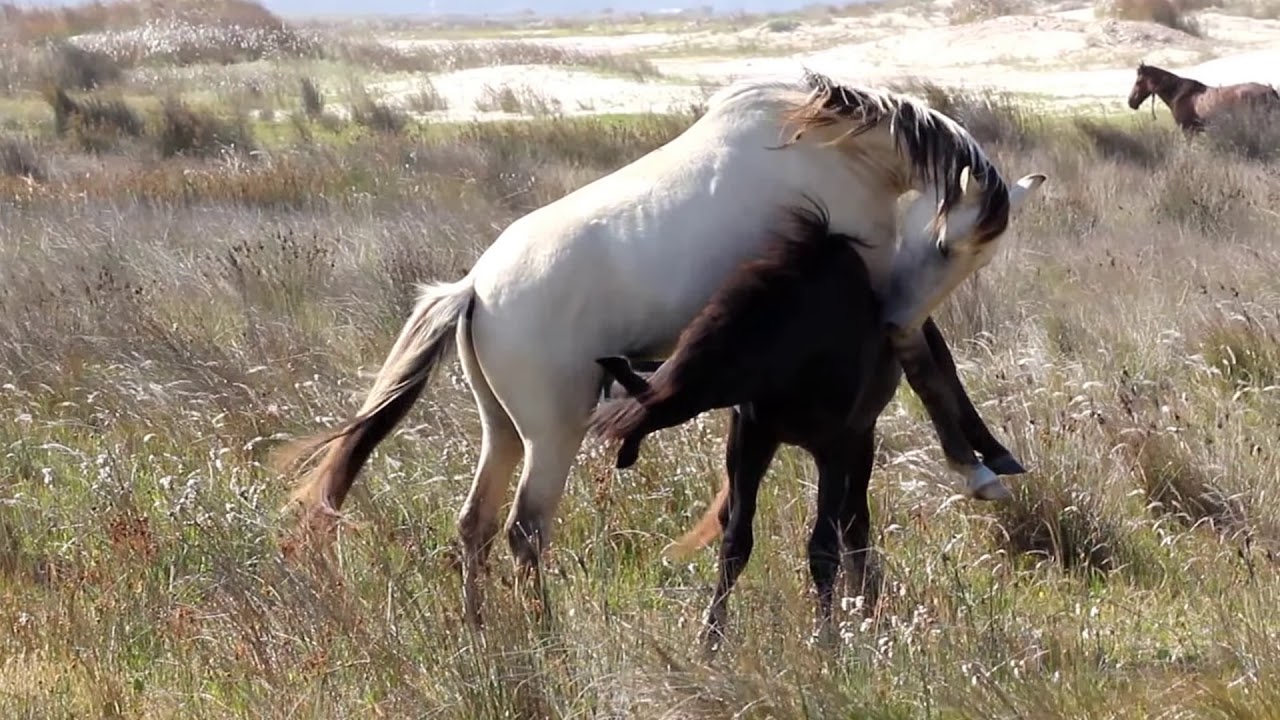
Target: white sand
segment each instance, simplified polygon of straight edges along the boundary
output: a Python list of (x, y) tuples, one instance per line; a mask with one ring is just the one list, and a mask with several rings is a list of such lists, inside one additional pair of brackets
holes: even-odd
[[(805, 66), (851, 82), (877, 83), (914, 77), (944, 84), (1024, 94), (1051, 105), (1090, 104), (1102, 110), (1121, 112), (1139, 59), (1215, 85), (1250, 80), (1280, 85), (1280, 22), (1204, 13), (1197, 17), (1207, 36), (1201, 39), (1158, 25), (1096, 18), (1091, 7), (1036, 15), (1007, 16), (981, 22), (950, 25), (943, 13), (888, 13), (809, 24), (778, 33), (765, 25), (736, 32), (640, 33), (630, 35), (536, 38), (524, 40), (596, 52), (650, 54), (664, 77), (643, 83), (581, 70), (532, 66), (502, 66), (435, 75), (432, 81), (449, 102), (449, 111), (432, 115), (454, 118), (476, 117), (487, 87), (508, 86), (566, 114), (658, 111), (684, 107), (706, 96), (711, 88), (743, 76), (795, 72)], [(394, 99), (416, 91), (419, 80), (386, 82), (378, 89)], [(397, 39), (400, 46), (438, 41)]]

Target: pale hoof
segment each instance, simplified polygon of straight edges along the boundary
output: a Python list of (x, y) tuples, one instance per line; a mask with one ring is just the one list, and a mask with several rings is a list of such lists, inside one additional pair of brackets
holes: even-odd
[(1012, 498), (1012, 494), (1003, 484), (995, 473), (989, 468), (984, 465), (979, 465), (977, 470), (970, 476), (966, 494), (972, 499), (991, 502), (1008, 500)]

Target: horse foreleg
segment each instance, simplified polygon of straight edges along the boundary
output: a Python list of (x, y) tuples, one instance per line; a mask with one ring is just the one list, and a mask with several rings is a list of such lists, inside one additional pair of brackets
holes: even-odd
[(998, 475), (1017, 475), (1027, 472), (1019, 460), (1001, 443), (996, 439), (974, 405), (958, 375), (952, 354), (943, 334), (930, 317), (924, 324), (923, 331), (931, 353), (941, 373), (941, 379), (949, 389), (957, 404), (963, 431), (971, 444), (982, 456), (983, 463)]
[(969, 496), (983, 500), (1003, 500), (1012, 496), (996, 474), (979, 461), (965, 433), (957, 399), (943, 378), (922, 330), (896, 331), (891, 333), (891, 341), (894, 351), (912, 389), (919, 396), (927, 411), (937, 434), (949, 467), (966, 478), (966, 492)]

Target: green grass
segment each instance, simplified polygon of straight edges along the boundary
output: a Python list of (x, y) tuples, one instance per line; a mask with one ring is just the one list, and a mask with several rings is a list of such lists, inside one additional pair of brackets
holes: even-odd
[(291, 525), (278, 511), (290, 485), (267, 467), (268, 453), (282, 438), (332, 424), (352, 411), (401, 325), (418, 281), (457, 278), (510, 221), (668, 141), (693, 119), (652, 115), (413, 126), (389, 137), (347, 124), (252, 125), (260, 156), (159, 159), (147, 137), (97, 156), (45, 137), (30, 145), (48, 167), (40, 183), (0, 172), (0, 713), (5, 717), (458, 717), (1266, 718), (1279, 712), (1275, 553), (1280, 550), (1275, 380), (1280, 376), (1273, 201), (1280, 191), (1275, 166), (1177, 139), (1166, 118), (1042, 118), (1007, 99), (948, 98), (954, 112), (978, 132), (1009, 178), (1040, 170), (1051, 180), (1005, 235), (1006, 249), (938, 313), (970, 392), (990, 424), (1030, 469), (1007, 508), (957, 501), (926, 415), (905, 387), (880, 421), (881, 447), (872, 485), (873, 536), (885, 559), (886, 605), (874, 620), (842, 608), (842, 642), (834, 653), (807, 644), (813, 610), (803, 552), (812, 514), (813, 467), (803, 452), (784, 450), (763, 486), (755, 555), (730, 606), (737, 644), (713, 663), (699, 658), (695, 639), (714, 573), (714, 547), (681, 564), (662, 560), (661, 550), (700, 514), (718, 481), (724, 425), (719, 413), (655, 436), (635, 469), (615, 474), (603, 450), (588, 443), (559, 512), (550, 560), (553, 621), (541, 625), (514, 595), (506, 547), (496, 550), (483, 637), (462, 629), (453, 522), (469, 484), (480, 435), (470, 394), (455, 363), (435, 382), (399, 433), (376, 452), (348, 507), (363, 526), (342, 538), (331, 564), (287, 555), (279, 540)]

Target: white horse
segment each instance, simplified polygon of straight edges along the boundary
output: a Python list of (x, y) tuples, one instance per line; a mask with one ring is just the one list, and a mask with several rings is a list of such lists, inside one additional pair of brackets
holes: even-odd
[[(292, 455), (320, 459), (293, 495), (316, 517), (335, 516), (366, 458), (407, 412), (450, 349), (456, 347), (480, 414), (483, 438), (474, 480), (457, 522), (463, 552), (465, 619), (480, 624), (481, 580), (511, 475), (523, 458), (519, 485), (505, 525), (509, 544), (522, 575), (536, 572), (572, 465), (600, 392), (602, 372), (595, 359), (609, 355), (664, 358), (682, 331), (734, 268), (762, 252), (772, 226), (809, 197), (829, 209), (831, 229), (868, 242), (863, 253), (890, 325), (903, 344), (924, 343), (921, 325), (948, 293), (991, 259), (1011, 214), (1046, 178), (1030, 174), (1009, 187), (970, 135), (951, 119), (904, 95), (835, 84), (825, 76), (807, 71), (800, 79), (744, 81), (717, 92), (704, 115), (667, 145), (511, 223), (459, 282), (426, 285), (357, 415), (338, 429), (295, 444)], [(954, 468), (967, 477), (969, 494), (982, 498), (1008, 494), (994, 474), (974, 457), (972, 464)], [(912, 188), (922, 193), (906, 213), (900, 249), (897, 242), (896, 201)]]

